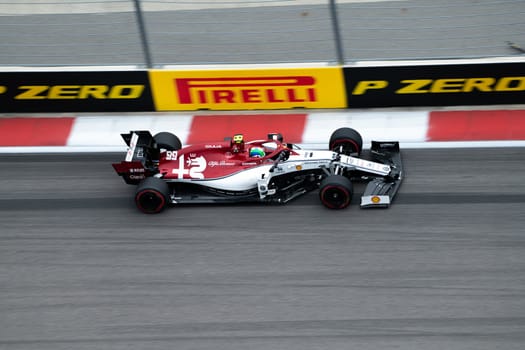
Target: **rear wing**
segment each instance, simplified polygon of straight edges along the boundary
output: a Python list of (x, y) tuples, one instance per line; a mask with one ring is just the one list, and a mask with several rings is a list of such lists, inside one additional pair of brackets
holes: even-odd
[(397, 193), (403, 179), (403, 166), (400, 153), (399, 142), (386, 142), (372, 141), (372, 145), (370, 151), (372, 160), (390, 166), (390, 172), (385, 176), (373, 178), (367, 185), (361, 199), (361, 208), (383, 207), (388, 207)]
[(159, 158), (160, 154), (155, 141), (153, 137), (149, 131), (131, 131), (130, 133), (122, 134), (121, 135), (128, 148), (124, 161), (111, 164), (119, 176), (122, 176), (126, 183), (131, 184), (137, 184), (147, 176), (150, 176), (156, 173)]

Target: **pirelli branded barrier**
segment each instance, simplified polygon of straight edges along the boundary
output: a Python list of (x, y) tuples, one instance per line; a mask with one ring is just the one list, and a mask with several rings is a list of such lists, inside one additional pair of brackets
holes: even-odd
[(434, 106), (479, 105), (520, 104), (525, 103), (525, 63), (474, 63), (470, 64), (451, 64), (377, 67), (344, 67), (348, 108)]
[(0, 72), (0, 113), (81, 112), (184, 111), (189, 110), (230, 110), (312, 108), (344, 108), (346, 104), (343, 74), (342, 67), (323, 67), (319, 68), (259, 68), (219, 70), (176, 70), (69, 72)]
[(432, 65), (353, 67), (257, 68), (173, 70), (107, 71), (44, 71), (0, 72), (0, 113), (94, 112), (186, 111), (195, 110), (265, 110), (303, 108), (312, 109), (450, 106), (520, 104), (525, 103), (525, 63), (470, 63)]
[(344, 108), (346, 104), (343, 76), (341, 67), (324, 67), (320, 68), (284, 68), (262, 69), (200, 70), (182, 70), (178, 71), (150, 70), (150, 79), (155, 103), (157, 111), (189, 110), (207, 109), (212, 110), (288, 109), (293, 108)]
[(147, 71), (111, 71), (51, 72), (39, 72), (0, 72), (0, 113), (31, 113), (54, 112), (118, 112), (151, 111), (155, 110), (153, 103)]

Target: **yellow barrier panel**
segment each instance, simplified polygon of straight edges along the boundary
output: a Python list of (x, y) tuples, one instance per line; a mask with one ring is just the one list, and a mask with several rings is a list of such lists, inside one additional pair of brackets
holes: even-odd
[(218, 110), (279, 109), (302, 108), (346, 108), (346, 98), (342, 67), (322, 67), (318, 68), (276, 68), (254, 69), (208, 70), (149, 70), (149, 77), (155, 104), (157, 111), (197, 110), (201, 109)]

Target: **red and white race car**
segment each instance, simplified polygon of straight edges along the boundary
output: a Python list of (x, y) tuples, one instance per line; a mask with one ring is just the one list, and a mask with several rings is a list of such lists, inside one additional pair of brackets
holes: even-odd
[(337, 209), (345, 208), (350, 204), (353, 192), (352, 181), (368, 181), (361, 199), (361, 207), (388, 207), (401, 184), (403, 173), (398, 142), (372, 142), (368, 159), (359, 158), (362, 152), (362, 137), (355, 129), (341, 128), (334, 131), (328, 142), (328, 150), (306, 150), (284, 142), (281, 133), (269, 133), (265, 139), (246, 141), (241, 133), (220, 141), (191, 145), (183, 147), (178, 137), (170, 132), (161, 132), (154, 136), (148, 131), (134, 131), (121, 135), (129, 148), (124, 161), (113, 164), (114, 169), (129, 184), (137, 185), (135, 200), (137, 207), (145, 213), (159, 213), (169, 204), (200, 203), (266, 202), (285, 203), (307, 192), (318, 189), (321, 202), (328, 208)]

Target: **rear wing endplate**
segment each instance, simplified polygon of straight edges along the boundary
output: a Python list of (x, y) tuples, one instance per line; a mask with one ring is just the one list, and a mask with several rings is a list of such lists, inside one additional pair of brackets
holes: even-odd
[(149, 131), (132, 131), (132, 132), (121, 135), (128, 148), (125, 159), (125, 160), (118, 163), (111, 164), (118, 174), (123, 177), (126, 183), (131, 184), (136, 184), (142, 180), (147, 176), (154, 172), (156, 161), (158, 164), (159, 152), (154, 138)]

